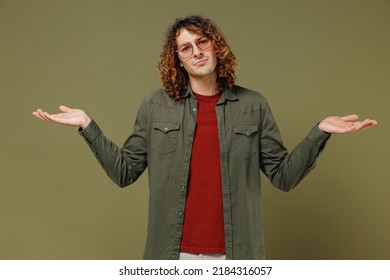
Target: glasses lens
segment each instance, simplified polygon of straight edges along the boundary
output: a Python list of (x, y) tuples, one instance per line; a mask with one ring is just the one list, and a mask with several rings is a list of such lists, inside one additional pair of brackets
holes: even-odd
[(190, 43), (186, 43), (188, 44), (181, 45), (178, 49), (177, 51), (179, 56), (184, 59), (190, 57), (192, 55), (193, 51), (193, 47)]
[(199, 37), (196, 41), (196, 44), (200, 49), (205, 50), (211, 47), (212, 43), (211, 39), (205, 36), (201, 36), (203, 37)]

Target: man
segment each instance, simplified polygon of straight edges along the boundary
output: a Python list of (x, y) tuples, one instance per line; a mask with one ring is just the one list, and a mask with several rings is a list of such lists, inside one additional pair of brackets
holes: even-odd
[(197, 16), (177, 19), (168, 31), (165, 44), (159, 62), (159, 68), (164, 88), (152, 93), (145, 98), (139, 110), (133, 131), (121, 149), (104, 136), (97, 124), (82, 110), (60, 106), (61, 114), (50, 114), (39, 109), (33, 113), (37, 118), (56, 123), (80, 127), (80, 133), (85, 139), (110, 178), (121, 187), (132, 184), (148, 166), (150, 192), (148, 233), (144, 259), (188, 259), (199, 258), (222, 259), (264, 259), (264, 250), (262, 221), (260, 213), (260, 188), (259, 169), (263, 172), (277, 188), (288, 191), (295, 187), (314, 166), (317, 158), (332, 133), (344, 133), (366, 129), (376, 124), (374, 120), (357, 121), (357, 116), (329, 117), (313, 127), (307, 137), (289, 154), (283, 145), (278, 128), (265, 98), (260, 94), (234, 84), (236, 59), (220, 32), (210, 20)]

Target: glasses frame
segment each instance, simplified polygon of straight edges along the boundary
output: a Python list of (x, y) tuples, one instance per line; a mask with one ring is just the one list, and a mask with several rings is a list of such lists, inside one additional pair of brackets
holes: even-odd
[[(178, 55), (179, 58), (184, 59), (188, 59), (193, 56), (194, 52), (194, 44), (190, 42), (186, 42), (184, 43), (183, 43), (178, 46), (177, 47), (175, 51)], [(197, 37), (196, 37), (194, 41), (196, 46), (200, 49), (202, 50), (206, 50), (212, 47), (213, 45), (213, 40), (209, 37), (205, 35), (201, 35)], [(191, 49), (191, 54), (187, 56), (184, 56), (184, 57), (180, 55), (179, 48), (184, 45), (188, 45)], [(210, 42), (210, 45), (206, 47), (204, 47), (199, 45), (199, 40), (203, 38), (207, 38)]]

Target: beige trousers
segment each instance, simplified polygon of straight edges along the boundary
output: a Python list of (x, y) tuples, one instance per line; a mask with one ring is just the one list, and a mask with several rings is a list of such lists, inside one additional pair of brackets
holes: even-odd
[(179, 255), (179, 259), (182, 260), (226, 260), (226, 255), (224, 254), (197, 254), (187, 253), (181, 252)]

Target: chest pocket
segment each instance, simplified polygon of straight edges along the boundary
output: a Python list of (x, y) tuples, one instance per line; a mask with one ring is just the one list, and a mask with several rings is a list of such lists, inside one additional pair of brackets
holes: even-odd
[(234, 133), (234, 145), (235, 155), (239, 157), (250, 158), (254, 154), (258, 152), (259, 143), (258, 130), (258, 125), (254, 123), (247, 124), (240, 124), (233, 127)]
[(166, 155), (172, 153), (176, 150), (178, 134), (180, 129), (180, 123), (171, 121), (155, 121), (153, 124), (153, 135), (152, 146), (155, 151), (162, 155)]

